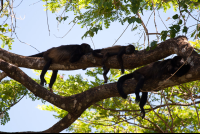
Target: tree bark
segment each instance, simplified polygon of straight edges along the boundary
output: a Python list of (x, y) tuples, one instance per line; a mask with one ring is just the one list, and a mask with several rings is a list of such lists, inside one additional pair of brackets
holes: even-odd
[[(0, 48), (0, 69), (4, 71), (9, 77), (21, 83), (22, 84), (35, 95), (43, 99), (64, 110), (68, 111), (68, 114), (62, 119), (50, 128), (42, 132), (52, 132), (56, 133), (61, 131), (67, 128), (89, 107), (97, 102), (107, 98), (114, 97), (119, 97), (117, 89), (117, 83), (111, 83), (92, 88), (84, 92), (67, 97), (60, 96), (50, 92), (40, 85), (34, 81), (28, 76), (20, 69), (17, 67), (24, 67), (32, 69), (38, 69), (42, 70), (45, 62), (42, 58), (33, 58), (17, 55), (6, 51)], [(147, 80), (144, 85), (142, 91), (158, 91), (164, 88), (170, 87), (184, 83), (189, 82), (200, 79), (200, 77), (198, 74), (200, 71), (200, 59), (199, 54), (195, 52), (193, 48), (189, 43), (185, 36), (179, 36), (179, 37), (172, 39), (167, 40), (161, 43), (153, 50), (147, 51), (143, 50), (131, 55), (123, 55), (124, 65), (124, 69), (131, 69), (154, 62), (161, 59), (166, 57), (172, 54), (176, 54), (184, 57), (188, 62), (191, 66), (190, 70), (185, 76), (179, 77), (174, 76), (167, 81), (165, 80), (171, 76), (169, 75), (162, 76), (162, 79), (156, 80)], [(63, 64), (54, 64), (48, 69), (61, 70), (73, 70), (85, 68), (90, 67), (101, 67), (101, 59), (92, 56), (92, 53), (87, 55), (83, 56), (81, 60), (77, 63), (71, 64), (67, 62)], [(124, 90), (126, 94), (134, 93), (135, 87), (138, 81), (132, 80), (127, 80), (124, 84)], [(117, 69), (121, 69), (117, 61), (117, 56), (112, 56), (114, 57), (109, 58), (106, 64), (107, 67)]]

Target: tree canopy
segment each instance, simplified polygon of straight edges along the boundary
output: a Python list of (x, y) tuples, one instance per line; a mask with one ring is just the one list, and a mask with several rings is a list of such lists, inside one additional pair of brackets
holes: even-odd
[[(1, 125), (5, 125), (10, 121), (9, 110), (20, 102), (25, 96), (34, 100), (41, 100), (44, 105), (38, 106), (38, 109), (57, 113), (53, 116), (60, 120), (48, 128), (39, 132), (48, 132), (55, 133), (65, 130), (69, 132), (115, 132), (134, 133), (138, 132), (153, 133), (157, 132), (162, 133), (168, 132), (185, 133), (195, 133), (200, 132), (200, 118), (199, 114), (200, 104), (199, 74), (200, 70), (199, 54), (200, 50), (200, 45), (199, 41), (200, 35), (200, 30), (199, 26), (200, 19), (199, 15), (200, 2), (196, 0), (42, 0), (46, 14), (46, 19), (39, 21), (46, 21), (49, 34), (50, 33), (48, 13), (58, 14), (56, 18), (58, 25), (70, 19), (70, 24), (73, 24), (72, 28), (61, 38), (64, 38), (77, 23), (80, 28), (87, 28), (81, 39), (90, 38), (93, 43), (93, 37), (97, 37), (100, 32), (110, 28), (115, 21), (122, 25), (127, 25), (125, 29), (113, 44), (108, 45), (107, 47), (114, 46), (128, 28), (133, 32), (137, 32), (140, 37), (136, 42), (134, 38), (135, 34), (132, 35), (133, 39), (132, 44), (134, 44), (138, 52), (130, 55), (123, 55), (124, 66), (126, 74), (132, 72), (141, 67), (156, 61), (167, 59), (175, 54), (184, 57), (191, 66), (190, 72), (180, 78), (172, 75), (163, 75), (161, 80), (146, 80), (141, 92), (150, 92), (147, 103), (145, 106), (146, 115), (144, 119), (141, 118), (139, 107), (134, 101), (135, 97), (134, 91), (137, 83), (134, 79), (127, 80), (124, 85), (125, 92), (129, 94), (128, 99), (122, 99), (118, 93), (117, 88), (117, 80), (121, 77), (120, 66), (117, 60), (117, 56), (110, 57), (106, 62), (106, 66), (111, 68), (108, 84), (104, 84), (103, 79), (99, 77), (103, 74), (102, 63), (102, 59), (95, 57), (91, 54), (84, 55), (78, 62), (74, 63), (67, 62), (58, 64), (52, 64), (49, 69), (52, 70), (75, 70), (88, 68), (86, 72), (88, 79), (84, 79), (80, 74), (74, 75), (70, 75), (65, 80), (64, 75), (59, 74), (53, 88), (55, 93), (50, 92), (48, 88), (39, 85), (40, 80), (32, 78), (21, 68), (34, 69), (39, 75), (45, 64), (44, 59), (24, 56), (10, 52), (4, 48), (7, 47), (11, 50), (16, 39), (18, 39), (17, 28), (17, 18), (15, 12), (15, 8), (23, 8), (13, 6), (15, 2), (7, 0), (1, 0), (1, 10), (0, 8), (1, 19), (5, 19), (0, 26), (0, 38), (2, 43), (0, 51), (0, 81), (0, 117)], [(174, 12), (165, 21), (164, 14), (171, 10)], [(45, 77), (48, 84), (52, 74), (48, 73)], [(67, 15), (72, 11), (74, 16)], [(45, 102), (51, 103), (53, 105), (46, 105)], [(153, 33), (150, 27), (154, 27)], [(96, 47), (94, 43), (89, 45)], [(4, 79), (7, 75), (10, 79)], [(36, 132), (32, 129), (31, 132)]]

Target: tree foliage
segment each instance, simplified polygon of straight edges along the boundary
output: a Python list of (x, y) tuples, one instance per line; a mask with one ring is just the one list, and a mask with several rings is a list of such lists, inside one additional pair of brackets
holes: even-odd
[[(158, 48), (160, 38), (163, 42), (168, 38), (174, 38), (179, 35), (184, 35), (191, 39), (190, 44), (194, 49), (196, 53), (199, 53), (200, 45), (199, 40), (200, 36), (199, 19), (199, 1), (195, 0), (43, 0), (44, 4), (45, 10), (49, 10), (53, 13), (63, 10), (64, 11), (56, 18), (59, 23), (68, 20), (72, 16), (67, 16), (64, 12), (74, 12), (75, 16), (71, 22), (71, 23), (78, 24), (82, 27), (87, 27), (88, 29), (82, 37), (85, 38), (89, 36), (93, 37), (94, 35), (98, 36), (98, 32), (104, 28), (109, 28), (113, 22), (118, 22), (123, 26), (126, 22), (130, 25), (135, 24), (132, 30), (138, 30), (142, 27), (144, 30), (145, 35), (149, 40), (149, 35), (153, 34), (157, 35), (157, 40), (150, 43), (148, 42), (148, 46), (143, 48), (137, 44), (137, 49), (140, 50), (144, 49), (147, 50), (143, 54), (147, 54)], [(116, 132), (132, 133), (139, 132), (148, 133), (165, 132), (188, 133), (198, 133), (200, 129), (200, 118), (199, 114), (200, 104), (199, 97), (200, 99), (199, 78), (194, 80), (180, 85), (177, 83), (164, 89), (157, 91), (152, 91), (148, 98), (148, 103), (145, 107), (146, 112), (146, 116), (143, 120), (140, 116), (139, 105), (134, 103), (135, 95), (129, 95), (127, 101), (116, 95), (112, 95), (116, 97), (110, 97), (97, 102), (93, 102), (84, 110), (73, 117), (74, 121), (69, 126), (64, 127), (67, 131), (79, 133), (82, 132)], [(109, 79), (109, 84), (103, 86), (103, 80), (99, 77), (103, 72), (102, 68), (93, 68), (87, 70), (86, 75), (91, 78), (91, 80), (83, 79), (81, 75), (70, 75), (68, 79), (64, 79), (64, 75), (58, 75), (54, 88), (55, 94), (73, 100), (74, 95), (78, 96), (92, 88), (103, 87), (116, 82), (121, 75), (119, 69), (111, 69)], [(19, 78), (8, 80), (2, 80), (0, 84), (0, 115), (1, 125), (5, 125), (10, 120), (8, 112), (9, 109), (16, 104), (25, 96), (32, 98), (32, 100), (41, 99), (44, 104), (47, 101), (51, 101), (51, 99), (44, 97), (38, 97), (45, 91), (49, 95), (48, 91), (41, 88), (41, 94), (37, 94), (27, 87), (26, 82), (22, 85), (19, 76)], [(176, 13), (169, 17), (169, 19), (173, 19), (173, 23), (155, 33), (150, 33), (140, 15), (146, 16), (144, 12), (149, 11), (153, 13), (160, 11), (166, 12), (173, 8)], [(56, 112), (55, 118), (57, 118), (61, 121), (67, 117), (71, 117), (72, 113), (78, 111), (67, 111), (64, 105), (58, 106), (56, 101), (53, 105), (46, 105), (38, 106), (39, 110), (44, 110)], [(15, 33), (15, 25), (6, 23), (0, 26), (0, 38), (2, 41), (2, 49), (6, 45), (8, 45), (10, 49), (14, 39), (6, 34), (9, 32)], [(9, 11), (9, 1), (5, 1), (1, 13), (1, 17), (8, 17), (12, 15)], [(126, 74), (131, 72), (140, 67), (146, 65), (142, 63), (137, 66), (126, 71)], [(45, 78), (49, 84), (51, 74), (47, 74)], [(76, 109), (75, 103), (67, 107)], [(58, 132), (50, 129), (44, 132)], [(1, 66), (0, 69), (6, 72), (5, 68)], [(157, 61), (153, 58), (157, 55), (153, 55), (152, 61)], [(12, 74), (7, 73), (11, 78)], [(14, 60), (8, 64), (13, 64)], [(156, 30), (156, 21), (154, 21)], [(195, 66), (197, 64), (190, 62)], [(34, 80), (38, 83), (39, 83), (39, 80)], [(37, 71), (40, 75), (40, 71)], [(7, 61), (1, 57), (3, 60)], [(35, 86), (36, 84), (32, 82)]]

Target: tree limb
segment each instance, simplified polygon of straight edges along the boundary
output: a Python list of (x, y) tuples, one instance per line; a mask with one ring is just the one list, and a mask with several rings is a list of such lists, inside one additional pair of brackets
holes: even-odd
[[(119, 97), (117, 89), (117, 83), (111, 83), (92, 88), (84, 92), (67, 97), (60, 96), (52, 93), (34, 81), (15, 65), (17, 65), (20, 67), (25, 67), (29, 68), (42, 69), (44, 65), (44, 60), (41, 58), (31, 58), (14, 54), (6, 51), (0, 48), (0, 58), (3, 60), (0, 60), (0, 69), (4, 71), (9, 77), (21, 83), (22, 84), (35, 95), (43, 99), (64, 110), (68, 111), (68, 115), (62, 119), (57, 123), (50, 128), (42, 132), (60, 132), (65, 129), (69, 127), (87, 108), (99, 101), (112, 97)], [(191, 66), (191, 68), (187, 75), (180, 77), (173, 76), (172, 78), (166, 81), (165, 80), (170, 77), (169, 75), (163, 76), (162, 75), (162, 79), (156, 80), (147, 80), (144, 85), (142, 91), (148, 91), (161, 90), (165, 88), (200, 79), (200, 75), (197, 74), (200, 72), (200, 59), (199, 55), (195, 52), (188, 42), (186, 37), (181, 36), (173, 39), (168, 40), (159, 44), (154, 50), (146, 51), (144, 50), (130, 56), (128, 55), (123, 56), (125, 68), (128, 68), (132, 69), (139, 66), (144, 65), (163, 58), (175, 53), (182, 56), (186, 58), (190, 55), (188, 61)], [(101, 66), (101, 59), (96, 58), (91, 55), (83, 56), (81, 60), (77, 63), (71, 64), (66, 66), (53, 64), (50, 69), (68, 70), (84, 68), (92, 66)], [(138, 81), (132, 80), (127, 80), (124, 84), (124, 92), (128, 94), (134, 93), (135, 87)], [(117, 63), (116, 65), (117, 60), (115, 55), (114, 57), (111, 57), (107, 63), (107, 66), (111, 68), (121, 68)], [(72, 64), (75, 68), (71, 68)], [(115, 62), (115, 64), (112, 63)]]

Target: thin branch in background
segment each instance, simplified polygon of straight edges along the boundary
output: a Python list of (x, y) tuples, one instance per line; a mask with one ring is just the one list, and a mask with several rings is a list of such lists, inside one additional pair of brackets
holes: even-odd
[(171, 130), (171, 129), (168, 124), (168, 123), (163, 120), (163, 118), (158, 115), (159, 114), (155, 112), (153, 108), (150, 104), (148, 100), (147, 102), (151, 108), (152, 110), (158, 118), (160, 118), (162, 121), (166, 126), (167, 127), (170, 129), (172, 133), (174, 133), (173, 130)]
[[(158, 34), (157, 26), (155, 18), (155, 10), (153, 0), (152, 0), (152, 4), (154, 15), (154, 22), (156, 30), (156, 31)], [(159, 42), (159, 38), (158, 35), (156, 34), (158, 42)], [(157, 7), (156, 6), (156, 8), (157, 8)]]
[[(95, 50), (95, 46), (92, 38), (90, 35), (90, 38), (93, 44)], [(87, 23), (86, 25), (84, 18), (83, 21), (84, 22), (87, 29), (87, 32), (88, 30)], [(78, 6), (78, 11), (81, 16), (82, 14), (80, 11), (80, 10)], [(75, 9), (76, 9), (76, 8), (75, 7)]]
[[(145, 48), (145, 44), (146, 38), (145, 31), (144, 33), (144, 50)], [(149, 44), (148, 45), (149, 47)]]
[(130, 24), (128, 24), (128, 26), (126, 28), (118, 38), (114, 43), (112, 46), (114, 46), (116, 43), (121, 37), (127, 29), (128, 28)]
[(168, 30), (167, 26), (166, 26), (161, 17), (159, 13), (159, 10), (157, 10), (158, 14), (159, 17), (167, 30)]
[[(190, 96), (196, 111), (198, 119), (198, 124), (200, 128), (200, 122), (198, 110), (195, 103), (195, 99), (193, 97), (191, 90), (188, 89), (187, 91), (190, 92)], [(193, 88), (194, 87), (190, 88), (193, 89)]]
[(22, 100), (25, 95), (23, 95), (18, 101), (12, 104), (11, 105), (11, 106), (7, 108), (3, 111), (0, 112), (0, 116), (2, 114), (4, 114), (4, 112), (5, 112), (15, 105)]
[(174, 121), (172, 116), (171, 111), (169, 107), (168, 102), (166, 99), (165, 94), (164, 96), (163, 90), (161, 90), (161, 94), (163, 97), (165, 101), (165, 102), (167, 105), (168, 112), (170, 116), (171, 120), (171, 130), (173, 130), (173, 123)]
[(187, 13), (195, 20), (199, 22), (200, 22), (199, 19), (194, 18), (188, 10), (187, 9)]
[(63, 38), (72, 30), (76, 23), (76, 21), (73, 26), (71, 28), (64, 36), (60, 37), (58, 37), (54, 34), (55, 37), (58, 38)]
[(3, 9), (3, 0), (1, 0), (1, 8), (0, 13)]
[(49, 34), (50, 37), (50, 31), (48, 21), (48, 17), (47, 4), (47, 0), (46, 1), (46, 12), (47, 22)]
[(163, 133), (165, 132), (155, 123), (151, 121), (147, 118), (143, 118), (148, 121), (161, 131)]
[(39, 1), (29, 5), (30, 6), (38, 3), (42, 1), (43, 0), (39, 0)]
[(184, 18), (183, 15), (181, 11), (180, 2), (179, 0), (178, 1), (179, 10), (180, 14), (180, 17), (182, 17), (184, 21), (184, 27), (186, 24), (185, 16)]
[(24, 0), (20, 0), (22, 1), (15, 7), (12, 8), (18, 8), (16, 7), (20, 6), (23, 1)]
[(140, 18), (142, 23), (142, 25), (148, 38), (148, 46), (150, 46), (149, 41), (148, 29), (146, 27), (138, 11), (137, 14), (138, 18)]
[(40, 51), (36, 49), (36, 48), (29, 44), (25, 42), (22, 42), (18, 37), (16, 33), (17, 32), (13, 32), (15, 33), (15, 35), (20, 42), (30, 46), (39, 52), (40, 52)]
[[(199, 28), (198, 22), (197, 20), (197, 31), (198, 31), (200, 27)], [(198, 37), (196, 33), (196, 40), (198, 40)], [(198, 20), (199, 20), (200, 15), (199, 13)]]
[(138, 41), (139, 42), (142, 37), (144, 33), (145, 32), (143, 32), (140, 37)]

